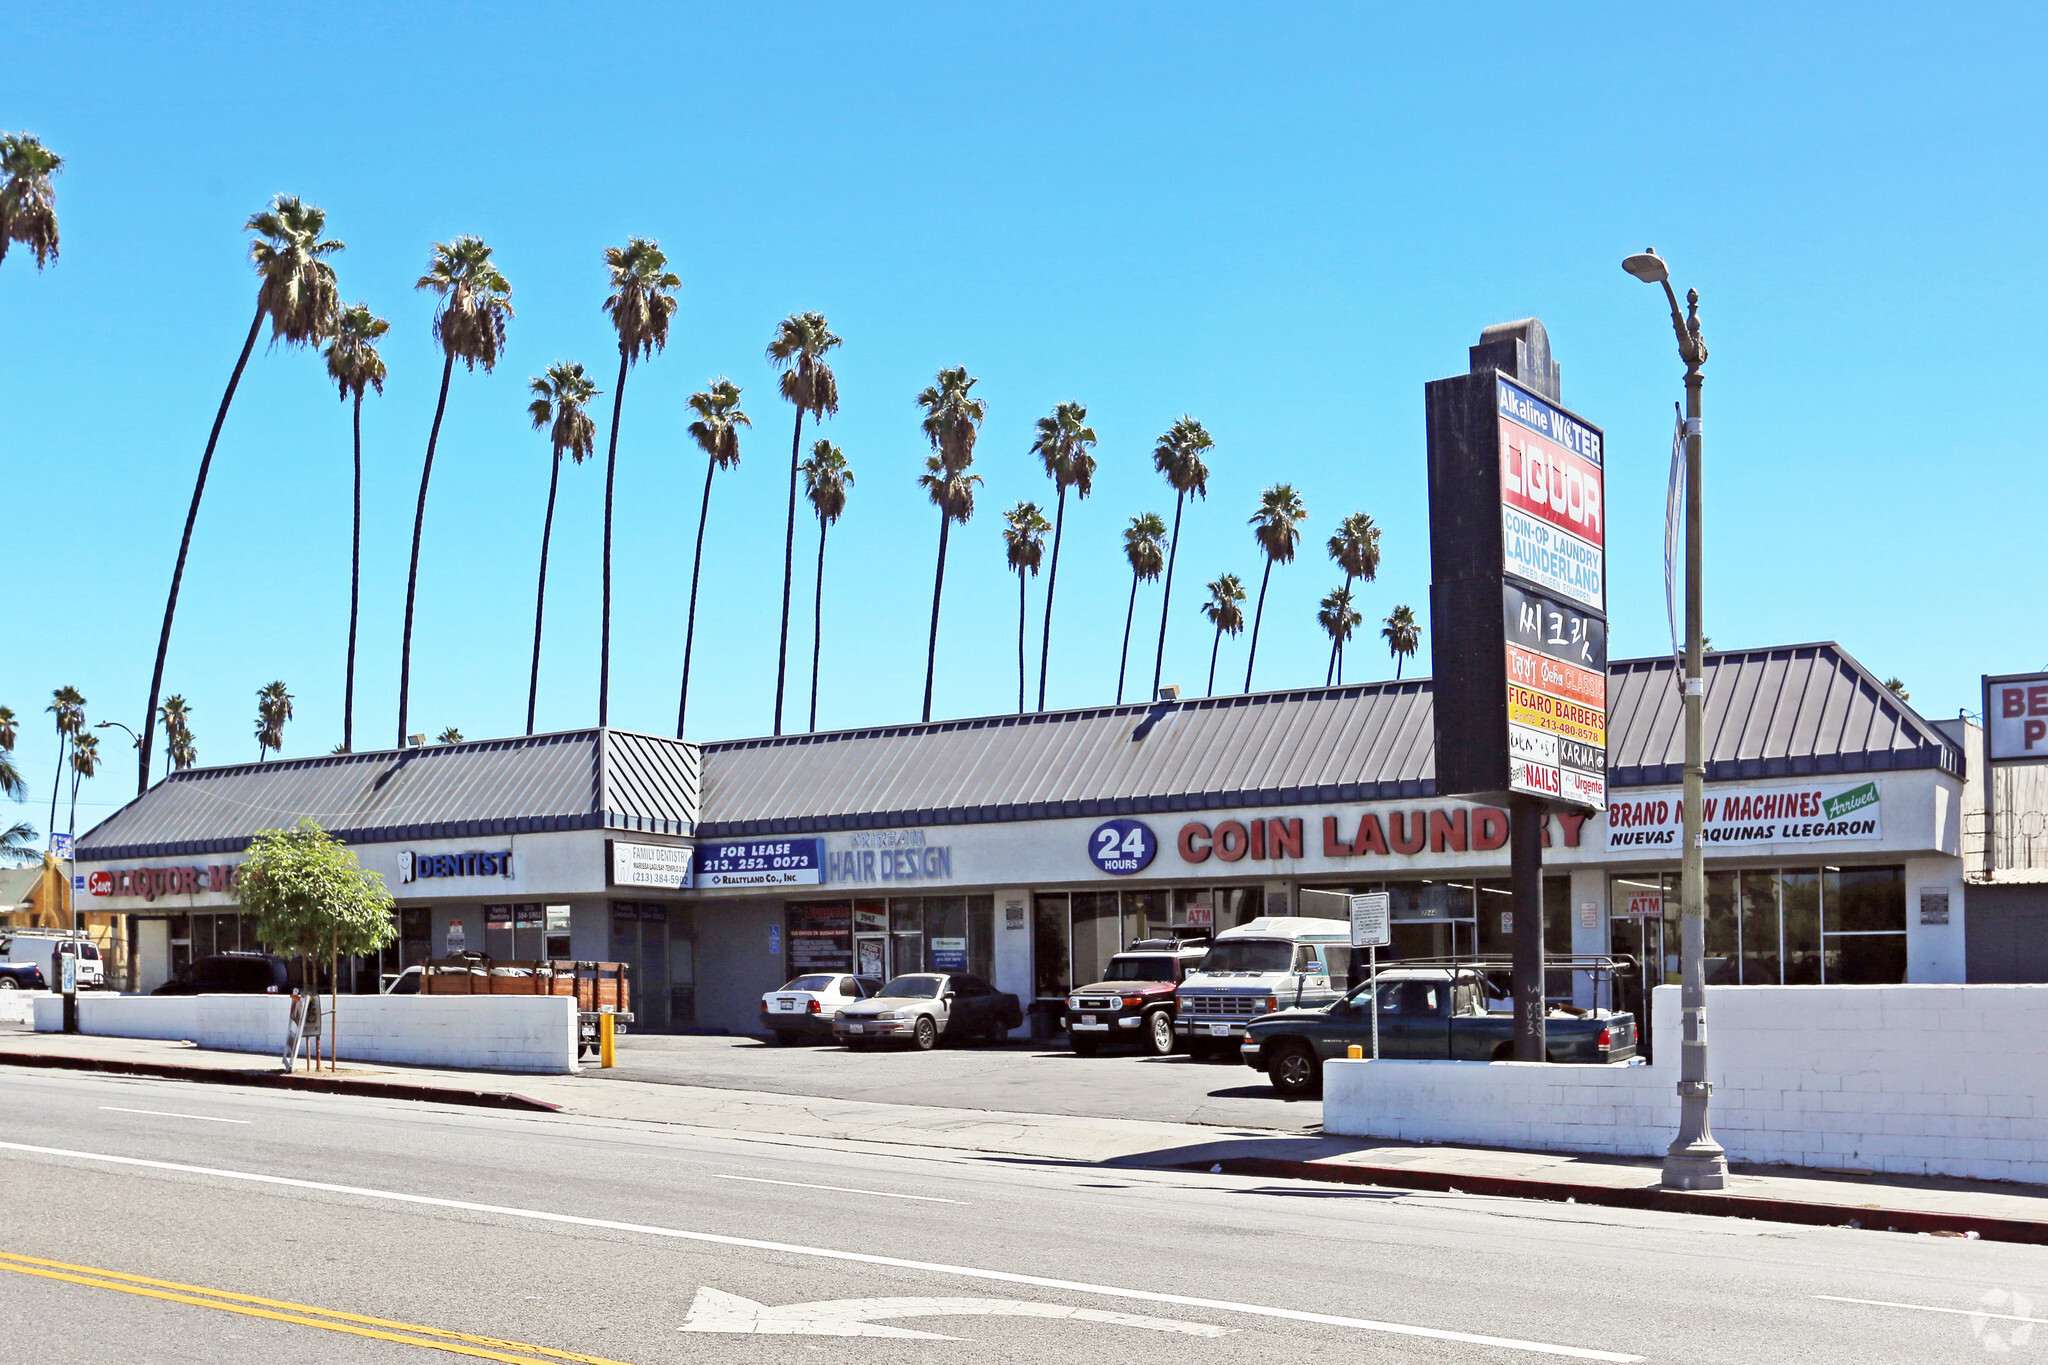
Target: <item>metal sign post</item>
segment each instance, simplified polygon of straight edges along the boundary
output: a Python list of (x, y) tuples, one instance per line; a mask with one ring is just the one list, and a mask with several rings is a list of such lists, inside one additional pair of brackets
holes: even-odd
[(1371, 1001), (1372, 1058), (1380, 1060), (1378, 987), (1377, 980), (1377, 947), (1390, 945), (1390, 895), (1384, 891), (1349, 896), (1352, 947), (1367, 947), (1369, 958), (1369, 994)]

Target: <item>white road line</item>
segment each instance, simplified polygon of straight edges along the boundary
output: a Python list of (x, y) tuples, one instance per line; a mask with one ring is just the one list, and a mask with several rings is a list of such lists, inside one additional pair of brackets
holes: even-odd
[(141, 1109), (112, 1106), (98, 1106), (103, 1111), (179, 1118), (213, 1122), (237, 1124), (247, 1124), (252, 1121), (245, 1120)]
[(871, 1196), (959, 1205), (963, 1205), (968, 1201), (963, 1201), (934, 1197), (874, 1191), (845, 1187), (723, 1174), (714, 1174), (712, 1178), (816, 1190), (848, 1193)]
[(1159, 1303), (1581, 1359), (1629, 1365), (1644, 1360), (1641, 1356), (1525, 1340), (1066, 1280), (1005, 1271), (928, 1262), (490, 1204), (138, 1158), (0, 1141), (0, 1149), (106, 1164), (160, 1170), (424, 1206), (447, 1208), (543, 1222), (590, 1227), (709, 1244), (924, 1272), (1121, 1299)]
[(1991, 1312), (1982, 1308), (1972, 1309), (1943, 1307), (1826, 1295), (1814, 1295), (1815, 1299), (1863, 1305), (1905, 1309), (1935, 1313), (1967, 1316), (2027, 1323), (2039, 1323), (2048, 1324), (2048, 1318), (2029, 1317)]

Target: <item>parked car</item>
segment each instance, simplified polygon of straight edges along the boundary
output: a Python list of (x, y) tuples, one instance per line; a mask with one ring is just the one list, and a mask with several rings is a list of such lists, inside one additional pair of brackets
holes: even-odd
[(1196, 1057), (1220, 1055), (1236, 1050), (1251, 1019), (1285, 1008), (1329, 1004), (1348, 987), (1350, 960), (1350, 927), (1347, 921), (1306, 917), (1260, 917), (1216, 935), (1199, 969), (1191, 970), (1179, 990), (1175, 1031)]
[(190, 964), (172, 979), (157, 987), (151, 994), (168, 996), (214, 994), (289, 994), (292, 988), (290, 967), (282, 957), (260, 953), (233, 952), (203, 957)]
[[(1371, 1056), (1375, 981), (1379, 1002), (1379, 1056), (1385, 1060), (1512, 1060), (1514, 1031), (1513, 1012), (1488, 1009), (1496, 989), (1483, 972), (1469, 968), (1392, 968), (1363, 983), (1335, 1003), (1315, 1008), (1286, 1009), (1251, 1021), (1240, 1050), (1244, 1063), (1267, 1074), (1276, 1091), (1291, 1097), (1312, 1093), (1320, 1087), (1323, 1061), (1345, 1057), (1353, 1044)], [(1636, 1022), (1628, 1012), (1552, 1008), (1546, 1021), (1546, 1049), (1549, 1061), (1587, 1063), (1626, 1062), (1637, 1053)]]
[(415, 964), (395, 974), (390, 974), (384, 977), (379, 992), (386, 995), (415, 995), (421, 993), (423, 970), (421, 966)]
[(61, 979), (60, 959), (75, 954), (77, 962), (75, 980), (80, 990), (102, 988), (105, 981), (105, 965), (98, 946), (89, 939), (74, 937), (61, 931), (43, 929), (0, 932), (0, 959), (13, 963), (32, 963), (40, 968), (45, 980), (53, 989)]
[(908, 1042), (920, 1050), (931, 1050), (941, 1040), (999, 1039), (1022, 1023), (1022, 1007), (1016, 995), (1000, 992), (984, 979), (964, 973), (917, 973), (894, 978), (871, 997), (843, 1006), (832, 1027), (835, 1038), (851, 1047), (879, 1041)]
[(1207, 941), (1135, 940), (1126, 951), (1116, 954), (1105, 967), (1102, 980), (1078, 987), (1068, 998), (1065, 1019), (1072, 1049), (1079, 1055), (1092, 1055), (1102, 1046), (1130, 1042), (1159, 1057), (1172, 1053), (1178, 1045), (1174, 1028), (1177, 992), (1186, 974), (1200, 965), (1209, 948)]
[(780, 1045), (793, 1045), (805, 1039), (830, 1039), (833, 1035), (833, 1025), (842, 1009), (855, 1001), (873, 997), (884, 986), (880, 978), (822, 973), (797, 976), (778, 990), (762, 995), (761, 1022)]
[(39, 965), (32, 962), (0, 962), (0, 991), (29, 990), (46, 990), (46, 980)]

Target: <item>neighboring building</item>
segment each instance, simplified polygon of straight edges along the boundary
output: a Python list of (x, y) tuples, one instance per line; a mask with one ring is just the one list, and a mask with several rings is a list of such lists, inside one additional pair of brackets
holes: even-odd
[[(414, 961), (465, 949), (508, 958), (605, 958), (633, 964), (641, 1028), (755, 1028), (758, 996), (798, 970), (974, 970), (1029, 1001), (1059, 1000), (1132, 937), (1210, 933), (1262, 914), (1300, 913), (1302, 890), (1391, 891), (1397, 955), (1509, 950), (1506, 812), (1434, 795), (1430, 681), (1421, 679), (702, 744), (603, 730), (177, 772), (81, 839), (78, 865), (100, 906), (133, 916), (143, 990), (197, 954), (255, 943), (232, 905), (233, 872), (252, 833), (309, 815), (347, 839), (399, 900), (400, 941), (355, 977), (358, 990)], [(1707, 661), (1709, 971), (1718, 982), (1816, 983), (1973, 980), (1962, 847), (1967, 739), (1927, 723), (1832, 643), (1714, 654)], [(1553, 948), (1626, 953), (1642, 962), (1628, 995), (1676, 973), (1681, 709), (1668, 657), (1610, 667), (1610, 809), (1596, 815), (1552, 814), (1547, 831), (1545, 915)]]
[(0, 870), (0, 936), (9, 928), (76, 929), (98, 945), (107, 971), (107, 984), (110, 989), (124, 989), (133, 978), (132, 946), (126, 936), (128, 915), (79, 904), (80, 922), (74, 926), (71, 915), (71, 897), (67, 891), (62, 863), (36, 864)]

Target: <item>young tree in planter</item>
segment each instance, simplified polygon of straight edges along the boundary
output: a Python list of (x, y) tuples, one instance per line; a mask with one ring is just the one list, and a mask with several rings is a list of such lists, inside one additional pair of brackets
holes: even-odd
[(333, 1065), (339, 957), (376, 953), (397, 935), (393, 917), (395, 905), (379, 874), (361, 869), (353, 852), (309, 817), (292, 829), (262, 831), (253, 836), (235, 893), (240, 910), (255, 917), (258, 941), (269, 951), (307, 963), (330, 962), (329, 1065)]

